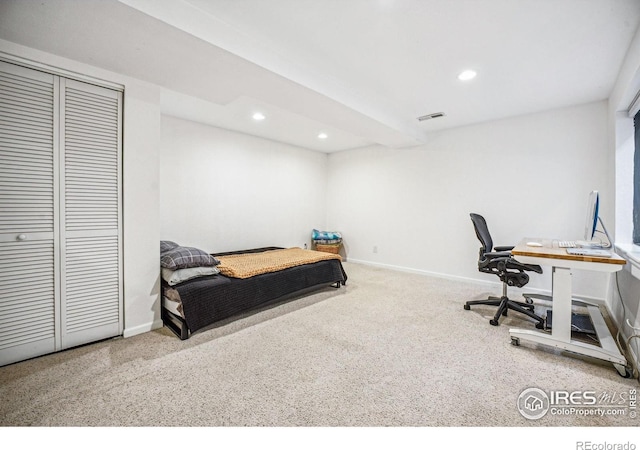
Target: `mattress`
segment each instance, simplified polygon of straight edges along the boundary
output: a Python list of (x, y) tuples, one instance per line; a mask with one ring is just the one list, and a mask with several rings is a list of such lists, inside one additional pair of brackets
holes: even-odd
[(164, 295), (162, 297), (162, 306), (167, 310), (177, 316), (184, 318), (182, 311), (182, 306), (180, 301), (171, 300)]

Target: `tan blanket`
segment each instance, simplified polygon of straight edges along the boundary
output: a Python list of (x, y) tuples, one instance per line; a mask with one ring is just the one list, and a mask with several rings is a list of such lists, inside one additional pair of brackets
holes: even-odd
[(217, 267), (223, 275), (235, 278), (247, 278), (266, 273), (274, 272), (300, 265), (315, 263), (320, 261), (334, 259), (342, 260), (341, 255), (310, 250), (306, 250), (296, 247), (294, 248), (273, 250), (257, 253), (250, 253), (215, 257), (221, 262)]

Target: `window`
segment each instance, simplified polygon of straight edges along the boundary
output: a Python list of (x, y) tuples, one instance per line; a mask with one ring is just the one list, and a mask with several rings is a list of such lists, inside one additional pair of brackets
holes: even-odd
[(635, 147), (634, 152), (633, 171), (633, 231), (632, 240), (635, 245), (640, 245), (640, 111), (634, 115), (634, 143)]

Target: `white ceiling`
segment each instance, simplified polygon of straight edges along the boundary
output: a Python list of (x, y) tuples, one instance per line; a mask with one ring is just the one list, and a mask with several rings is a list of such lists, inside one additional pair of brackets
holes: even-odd
[[(0, 39), (15, 42), (158, 84), (163, 87), (162, 106), (166, 113), (303, 147), (328, 152), (376, 144), (399, 148), (426, 142), (433, 131), (604, 99), (608, 98), (623, 59), (640, 22), (639, 0), (119, 0), (0, 0)], [(464, 83), (457, 79), (457, 73), (470, 68), (479, 72), (474, 80)], [(445, 117), (421, 122), (416, 117), (442, 111)], [(259, 109), (267, 118), (257, 123), (250, 116)], [(323, 141), (316, 138), (321, 130), (330, 136)]]

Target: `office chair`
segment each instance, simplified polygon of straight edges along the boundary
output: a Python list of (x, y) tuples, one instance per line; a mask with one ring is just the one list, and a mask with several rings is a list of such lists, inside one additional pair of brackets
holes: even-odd
[(543, 269), (539, 266), (520, 263), (512, 257), (511, 252), (514, 246), (494, 246), (485, 219), (480, 215), (471, 212), (470, 216), (474, 226), (477, 237), (482, 245), (479, 251), (478, 268), (480, 272), (497, 275), (503, 284), (502, 297), (491, 296), (484, 300), (467, 301), (464, 306), (464, 310), (470, 310), (472, 305), (484, 305), (499, 306), (493, 319), (489, 320), (491, 325), (498, 326), (500, 315), (507, 316), (507, 311), (511, 309), (526, 315), (537, 321), (536, 328), (544, 329), (544, 319), (533, 312), (534, 307), (531, 300), (527, 297), (526, 302), (520, 302), (509, 299), (507, 295), (508, 286), (522, 287), (528, 283), (529, 277), (525, 271), (531, 271), (541, 274)]

